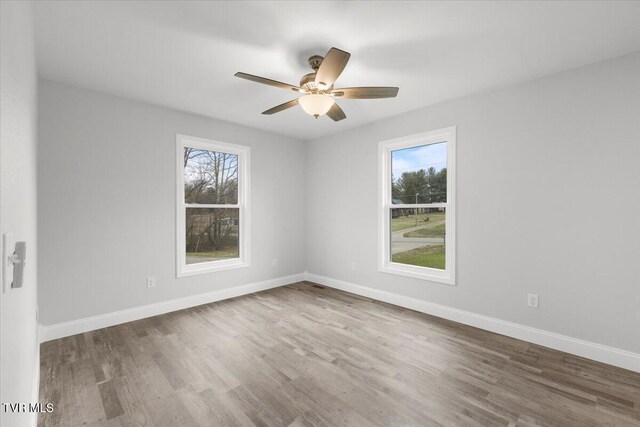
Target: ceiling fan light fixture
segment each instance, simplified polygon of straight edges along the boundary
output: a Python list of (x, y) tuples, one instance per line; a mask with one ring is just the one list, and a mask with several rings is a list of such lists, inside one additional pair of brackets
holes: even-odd
[(327, 113), (335, 102), (333, 98), (325, 95), (319, 94), (309, 94), (299, 98), (298, 102), (306, 113), (313, 116), (317, 118)]

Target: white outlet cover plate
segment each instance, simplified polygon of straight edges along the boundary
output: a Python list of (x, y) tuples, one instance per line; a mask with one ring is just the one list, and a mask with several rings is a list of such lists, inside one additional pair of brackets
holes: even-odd
[(149, 276), (146, 281), (147, 283), (147, 288), (152, 288), (156, 287), (156, 281), (155, 277), (151, 276)]
[(528, 306), (534, 308), (538, 308), (539, 304), (539, 298), (538, 294), (528, 294), (528, 300), (527, 298)]

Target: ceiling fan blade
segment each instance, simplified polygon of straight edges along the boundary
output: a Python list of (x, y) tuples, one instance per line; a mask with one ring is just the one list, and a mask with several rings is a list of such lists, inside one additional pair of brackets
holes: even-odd
[(262, 113), (264, 115), (271, 115), (276, 113), (298, 105), (298, 99), (294, 99), (294, 100), (289, 101), (279, 105), (267, 110)]
[(342, 120), (346, 118), (346, 116), (344, 112), (338, 105), (339, 104), (334, 103), (333, 105), (326, 114), (329, 117), (336, 122)]
[(397, 96), (399, 88), (395, 87), (354, 87), (350, 88), (341, 88), (332, 90), (330, 94), (337, 98), (352, 99), (366, 99), (387, 98), (391, 98)]
[(264, 84), (284, 89), (292, 90), (298, 92), (301, 90), (299, 87), (295, 86), (285, 83), (266, 78), (245, 73), (237, 72), (234, 76), (255, 82)]
[(334, 47), (332, 47), (325, 56), (316, 74), (315, 83), (324, 85), (326, 87), (330, 87), (343, 71), (350, 57), (350, 53), (341, 50)]

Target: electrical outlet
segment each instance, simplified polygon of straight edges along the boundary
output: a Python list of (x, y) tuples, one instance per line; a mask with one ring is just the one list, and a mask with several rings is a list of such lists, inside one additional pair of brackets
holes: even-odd
[(528, 294), (528, 298), (527, 300), (528, 306), (534, 308), (538, 308), (539, 306), (539, 298), (538, 294)]
[(357, 263), (353, 262), (351, 264), (351, 271), (354, 271), (355, 273), (356, 269), (356, 264)]
[(156, 286), (156, 278), (152, 276), (148, 276), (146, 280), (147, 288), (155, 288)]
[(278, 259), (276, 258), (275, 257), (272, 261), (272, 267), (277, 267), (278, 265)]

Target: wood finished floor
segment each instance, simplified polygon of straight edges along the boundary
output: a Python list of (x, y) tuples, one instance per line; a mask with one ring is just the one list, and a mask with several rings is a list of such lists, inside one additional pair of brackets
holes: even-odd
[(242, 426), (372, 426), (560, 425), (565, 426), (640, 425), (640, 374), (595, 362), (340, 291), (301, 283), (44, 343), (41, 349), (41, 402), (53, 402), (56, 411), (39, 415), (39, 426)]

